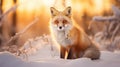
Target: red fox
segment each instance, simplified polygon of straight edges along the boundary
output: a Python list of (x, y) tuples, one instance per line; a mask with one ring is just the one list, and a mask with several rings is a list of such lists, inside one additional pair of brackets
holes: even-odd
[(65, 58), (66, 51), (68, 54), (67, 59), (74, 59), (78, 58), (85, 57), (89, 58), (93, 60), (95, 59), (99, 59), (100, 57), (100, 52), (98, 48), (90, 39), (82, 29), (76, 24), (74, 22), (71, 16), (71, 8), (70, 6), (68, 7), (64, 10), (63, 11), (59, 11), (53, 7), (50, 8), (51, 14), (50, 26), (50, 30), (52, 34), (53, 38), (60, 46), (60, 58), (66, 59)]

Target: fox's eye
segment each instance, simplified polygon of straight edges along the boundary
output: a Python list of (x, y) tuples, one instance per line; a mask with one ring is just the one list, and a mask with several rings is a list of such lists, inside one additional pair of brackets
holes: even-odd
[(63, 20), (63, 24), (67, 24), (68, 23), (67, 20)]
[(57, 24), (60, 22), (57, 20), (55, 20), (54, 23)]

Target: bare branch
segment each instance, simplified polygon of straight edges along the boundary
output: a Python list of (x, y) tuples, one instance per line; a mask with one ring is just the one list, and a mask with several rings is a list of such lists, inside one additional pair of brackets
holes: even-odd
[[(19, 6), (23, 4), (26, 4), (27, 1), (23, 2), (25, 3), (20, 4), (16, 4), (6, 11), (6, 12), (1, 15), (0, 14), (0, 18), (1, 20), (12, 11), (16, 11), (16, 10), (18, 7)], [(2, 23), (0, 23), (0, 26), (2, 26)]]
[(93, 21), (102, 22), (106, 22), (107, 20), (107, 22), (120, 21), (119, 17), (120, 19), (120, 9), (117, 7), (113, 5), (112, 7), (113, 15), (114, 16), (105, 17), (97, 16), (93, 17)]
[[(2, 19), (12, 11), (15, 11), (17, 9), (18, 5), (15, 5), (9, 9), (4, 13), (1, 15), (0, 16), (1, 21), (2, 21)], [(3, 23), (1, 22), (0, 25), (1, 27)]]
[(25, 4), (29, 1), (25, 0), (27, 1), (23, 1), (25, 2), (21, 4), (16, 4), (12, 7), (6, 11), (6, 12), (1, 15), (0, 14), (0, 19), (4, 18), (4, 16), (5, 16), (11, 12), (11, 11), (15, 11), (17, 8), (19, 6), (23, 4)]
[(119, 23), (113, 32), (111, 40), (112, 39), (113, 41), (115, 37), (119, 31), (120, 27), (120, 25)]
[(98, 16), (93, 17), (93, 21), (102, 22), (108, 22), (104, 31), (103, 30), (103, 35), (100, 36), (106, 38), (104, 39), (105, 40), (101, 39), (98, 41), (101, 45), (102, 44), (107, 46), (105, 47), (107, 50), (114, 51), (116, 49), (120, 49), (119, 44), (120, 46), (120, 38), (117, 37), (119, 37), (120, 23), (120, 9), (117, 7), (113, 5), (113, 7), (112, 5), (113, 16), (104, 17)]
[(117, 7), (113, 5), (112, 6), (112, 10), (114, 14), (114, 16), (119, 17), (120, 17), (120, 9)]
[(93, 16), (93, 21), (102, 22), (109, 22), (116, 21), (118, 19), (114, 16), (106, 17), (96, 16), (94, 18)]
[(12, 11), (15, 11), (17, 9), (18, 5), (15, 5), (9, 9), (4, 13), (1, 15), (0, 14), (0, 19), (4, 18), (4, 17)]
[(12, 44), (24, 33), (31, 27), (33, 26), (31, 25), (33, 25), (40, 19), (36, 18), (34, 19), (36, 20), (34, 20), (21, 31), (17, 33), (12, 37), (10, 39), (5, 45), (11, 45)]

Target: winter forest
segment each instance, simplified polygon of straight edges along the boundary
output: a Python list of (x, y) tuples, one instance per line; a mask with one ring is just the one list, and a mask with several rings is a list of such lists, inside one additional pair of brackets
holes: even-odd
[[(51, 67), (89, 67), (120, 67), (120, 0), (0, 0), (0, 67)], [(50, 27), (50, 22), (51, 16), (50, 7), (54, 7), (58, 9), (59, 10), (63, 11), (67, 6), (71, 6), (72, 9), (71, 14), (72, 12), (72, 17), (77, 24), (82, 28), (87, 35), (89, 39), (95, 43), (100, 51), (101, 54), (99, 59), (97, 60), (92, 60), (89, 58), (83, 57), (75, 59), (64, 59), (60, 58), (60, 45), (53, 41), (53, 37), (51, 36)]]

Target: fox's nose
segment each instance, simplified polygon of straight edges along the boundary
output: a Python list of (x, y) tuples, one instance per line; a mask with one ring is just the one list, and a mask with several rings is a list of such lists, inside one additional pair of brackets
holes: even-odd
[(62, 26), (60, 26), (59, 29), (62, 29)]

